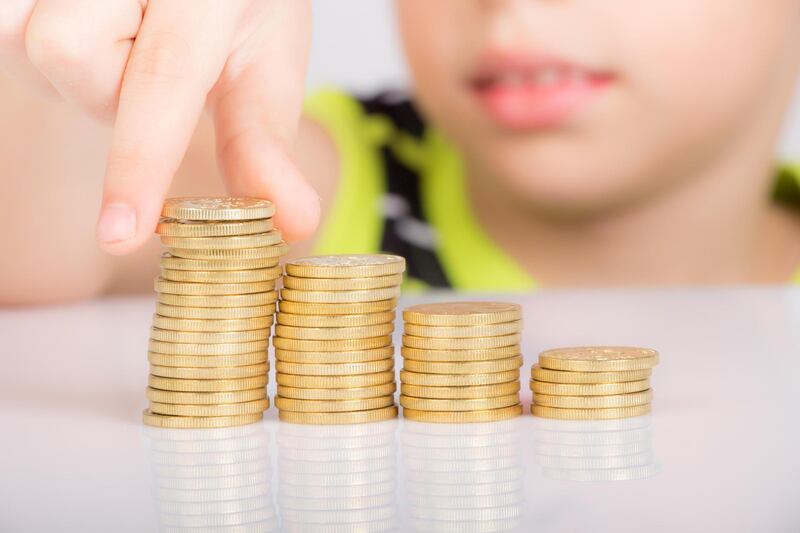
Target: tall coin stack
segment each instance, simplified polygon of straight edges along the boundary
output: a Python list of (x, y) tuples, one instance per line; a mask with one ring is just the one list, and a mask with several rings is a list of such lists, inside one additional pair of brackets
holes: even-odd
[(523, 363), (520, 346), (522, 309), (516, 304), (493, 302), (449, 302), (411, 306), (403, 311), (404, 329), (402, 352), (405, 366), (401, 372), (401, 400), (404, 418), (426, 422), (459, 423), (496, 421), (515, 417), (523, 413), (519, 400), (519, 369)]
[(651, 349), (632, 347), (597, 346), (593, 347), (579, 347), (548, 350), (540, 354), (539, 364), (532, 367), (530, 387), (533, 392), (533, 403), (530, 409), (533, 415), (547, 418), (581, 420), (597, 420), (633, 417), (647, 414), (651, 411), (652, 392), (649, 379), (653, 368), (659, 361), (658, 352)]
[(149, 344), (148, 358), (151, 366), (147, 394), (151, 406), (143, 414), (144, 424), (163, 427), (198, 428), (233, 426), (258, 421), (269, 405), (266, 389), (268, 370), (267, 350), (277, 297), (275, 282), (281, 276), (280, 259), (288, 251), (279, 231), (273, 227), (274, 206), (269, 201), (244, 198), (176, 198), (165, 201), (157, 231), (169, 251), (160, 260), (161, 274), (154, 282), (158, 297)]
[(396, 417), (393, 333), (396, 305), (406, 261), (399, 256), (377, 255), (325, 256), (304, 258), (287, 263), (274, 338), (276, 365), (277, 395), (275, 401), (281, 421), (310, 424), (342, 424), (372, 422)]

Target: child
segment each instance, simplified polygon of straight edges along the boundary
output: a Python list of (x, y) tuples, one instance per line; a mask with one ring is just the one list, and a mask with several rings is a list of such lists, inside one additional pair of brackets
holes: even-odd
[[(525, 290), (535, 286), (768, 283), (800, 282), (800, 182), (797, 169), (774, 162), (775, 146), (794, 87), (800, 60), (800, 0), (728, 0), (653, 2), (540, 2), (521, 0), (396, 0), (398, 19), (413, 80), (413, 103), (392, 94), (361, 101), (329, 91), (312, 97), (296, 134), (309, 29), (307, 2), (237, 1), (218, 5), (213, 2), (150, 2), (141, 17), (140, 2), (117, 0), (139, 6), (128, 18), (109, 6), (93, 17), (75, 7), (61, 14), (48, 2), (38, 2), (2, 40), (16, 68), (91, 112), (106, 118), (119, 106), (111, 145), (98, 238), (111, 253), (132, 252), (150, 238), (168, 183), (180, 161), (205, 98), (215, 119), (217, 152), (231, 192), (275, 199), (281, 227), (293, 241), (310, 236), (318, 218), (316, 199), (305, 177), (322, 197), (321, 228), (313, 244), (320, 253), (391, 251), (407, 257), (411, 284), (464, 289)], [(26, 267), (37, 259), (28, 255), (0, 268), (28, 275), (3, 276), (0, 297), (7, 303), (92, 296), (120, 284), (113, 266), (97, 270), (102, 283), (87, 282), (86, 269), (49, 268), (61, 290), (46, 290)], [(183, 166), (203, 169), (202, 159), (208, 140), (199, 133)], [(95, 47), (73, 45), (74, 24), (94, 27)], [(40, 190), (17, 196), (16, 215), (36, 209)], [(24, 241), (40, 254), (60, 248), (59, 240), (43, 236), (35, 242)], [(180, 192), (205, 195), (207, 176), (179, 185)], [(141, 268), (131, 286), (146, 288), (153, 270)], [(107, 261), (86, 251), (73, 262), (94, 265)], [(113, 52), (95, 53), (103, 39), (117, 44)], [(27, 47), (28, 64), (19, 53), (21, 36)], [(3, 247), (18, 241), (5, 229)], [(155, 248), (142, 262), (156, 264)], [(294, 141), (296, 168), (287, 156)]]

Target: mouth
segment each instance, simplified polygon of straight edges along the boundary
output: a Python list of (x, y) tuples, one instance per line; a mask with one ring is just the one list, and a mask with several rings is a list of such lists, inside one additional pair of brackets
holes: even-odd
[(612, 74), (591, 69), (553, 58), (534, 58), (515, 55), (494, 54), (483, 59), (477, 72), (469, 81), (469, 89), (493, 121), (503, 128), (522, 130), (553, 128), (563, 125), (589, 103), (615, 80)]

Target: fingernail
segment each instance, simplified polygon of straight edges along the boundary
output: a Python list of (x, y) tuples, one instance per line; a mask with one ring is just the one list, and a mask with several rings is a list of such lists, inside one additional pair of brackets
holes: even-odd
[(100, 242), (109, 244), (128, 240), (134, 237), (136, 232), (137, 218), (135, 209), (129, 205), (120, 203), (113, 203), (105, 206), (102, 210), (97, 227), (97, 238)]

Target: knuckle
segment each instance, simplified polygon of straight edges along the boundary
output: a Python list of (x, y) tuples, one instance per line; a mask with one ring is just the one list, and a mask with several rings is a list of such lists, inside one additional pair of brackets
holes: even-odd
[(160, 84), (178, 81), (187, 77), (190, 69), (189, 59), (190, 51), (187, 42), (173, 33), (161, 33), (150, 36), (147, 42), (143, 42), (136, 47), (130, 62), (126, 76), (134, 78), (139, 82)]
[(29, 59), (34, 65), (43, 70), (58, 68), (76, 68), (88, 62), (92, 55), (92, 47), (84, 36), (76, 32), (68, 20), (55, 20), (51, 19), (43, 21), (32, 20), (27, 30), (25, 42)]

